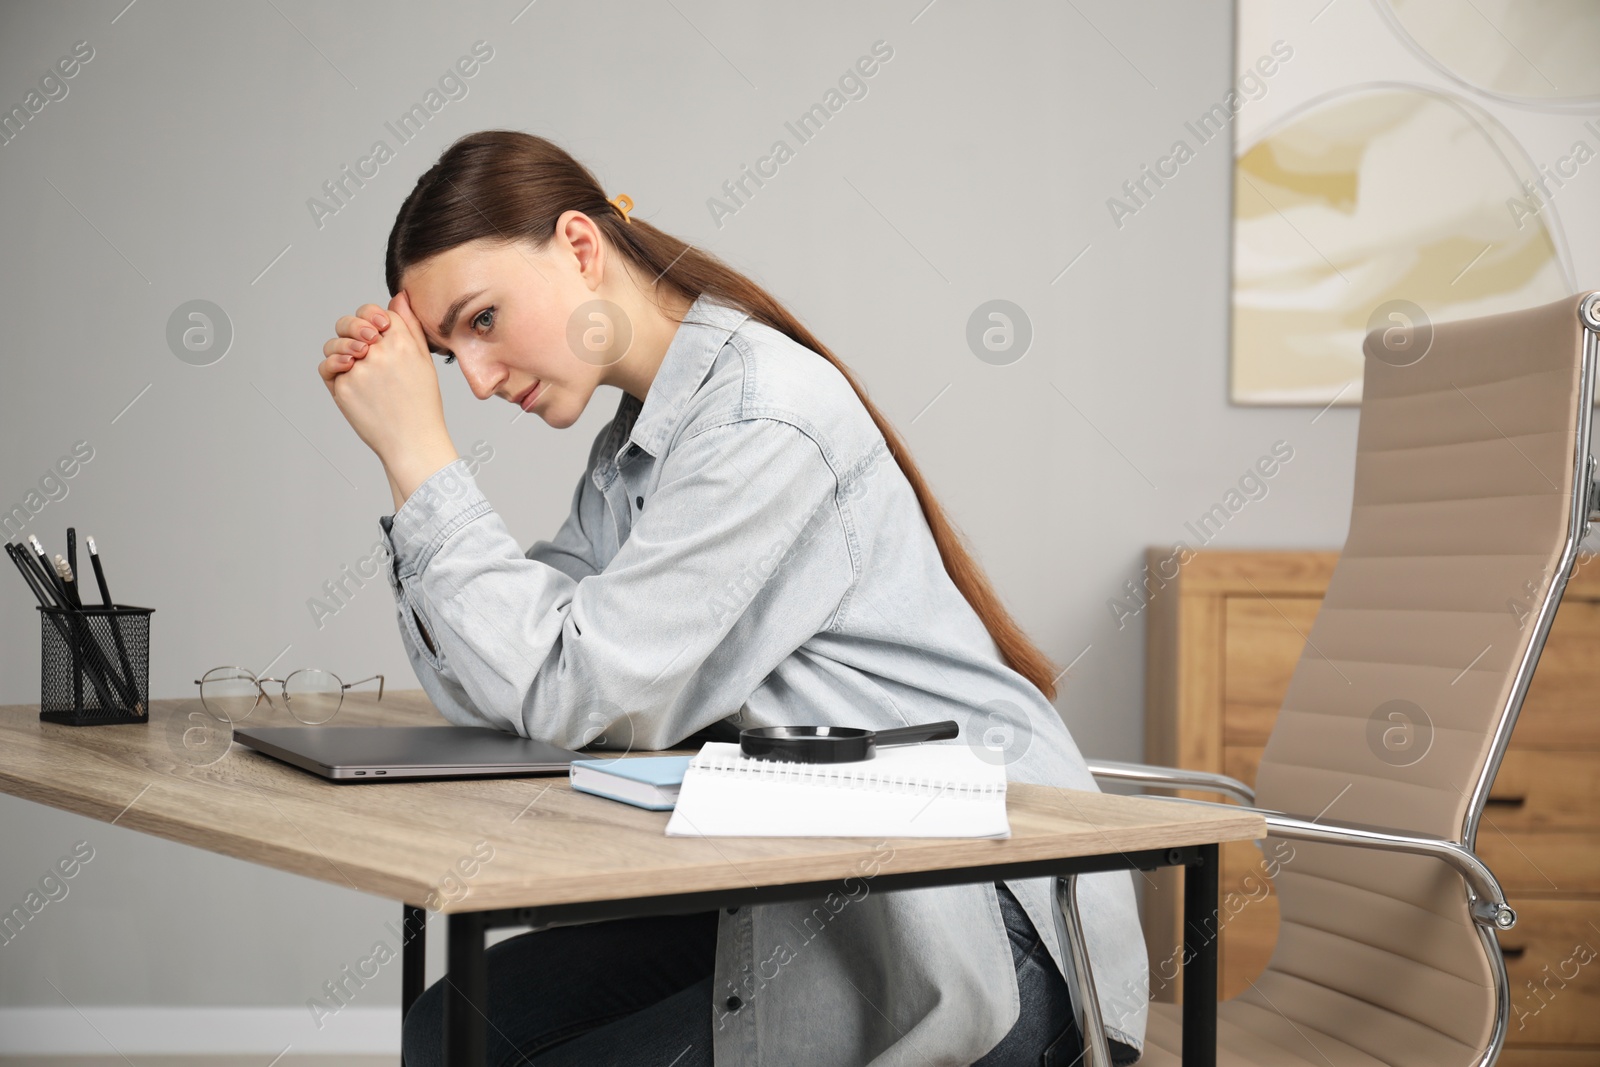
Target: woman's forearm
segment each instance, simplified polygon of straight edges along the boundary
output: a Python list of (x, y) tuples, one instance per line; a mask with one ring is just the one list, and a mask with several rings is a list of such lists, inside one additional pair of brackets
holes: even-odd
[(392, 472), (385, 466), (385, 471), (389, 486), (391, 490), (393, 501), (393, 511), (397, 513), (403, 504), (405, 499), (401, 494), (399, 487)]
[(383, 461), (396, 513), (421, 484), (434, 474), (461, 457), (446, 433), (437, 439), (413, 444), (404, 455)]

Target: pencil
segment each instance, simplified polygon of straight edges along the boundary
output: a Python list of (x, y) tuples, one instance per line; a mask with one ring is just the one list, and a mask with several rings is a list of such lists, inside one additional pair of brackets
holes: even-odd
[[(142, 705), (137, 699), (130, 668), (127, 678), (118, 676), (94, 636), (88, 618), (82, 611), (75, 577), (67, 561), (58, 555), (56, 559), (56, 569), (70, 600), (71, 616), (76, 631), (81, 637), (85, 653), (93, 658), (107, 674), (107, 678), (118, 690), (128, 711), (137, 715), (143, 715)], [(81, 691), (75, 684), (75, 694)]]
[[(29, 550), (8, 542), (5, 548), (42, 605), (45, 609), (64, 606), (52, 602), (55, 595), (54, 589), (34, 567)], [(107, 684), (97, 671), (89, 670), (89, 676), (104, 707), (115, 708), (119, 701), (107, 690)], [(50, 619), (65, 643), (72, 648), (73, 642), (66, 620), (48, 610), (43, 613)]]
[(78, 608), (82, 606), (77, 592), (74, 574), (68, 562), (58, 554), (55, 558), (55, 568), (73, 608)]
[(69, 606), (65, 590), (48, 555), (36, 536), (31, 534), (28, 538), (40, 567), (41, 571), (47, 578), (49, 584), (54, 591), (54, 599), (63, 607)]
[[(77, 597), (66, 561), (58, 555), (56, 559), (56, 569), (68, 591), (69, 596), (77, 607)], [(73, 681), (74, 709), (83, 708), (82, 681), (82, 672), (77, 670), (76, 654), (74, 658)], [(79, 638), (87, 638), (86, 627), (73, 620), (73, 631)], [(69, 528), (69, 549), (72, 541), (71, 532)]]
[[(91, 562), (102, 598), (103, 607), (114, 608), (94, 537), (86, 535), (85, 539)], [(135, 675), (123, 638), (118, 617), (113, 614), (108, 616), (121, 662), (130, 687), (134, 689), (137, 696)], [(135, 710), (141, 715), (147, 714), (143, 702), (139, 702)]]

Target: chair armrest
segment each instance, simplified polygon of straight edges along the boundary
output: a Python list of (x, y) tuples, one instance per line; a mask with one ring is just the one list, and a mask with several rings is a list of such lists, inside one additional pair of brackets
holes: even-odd
[(1501, 930), (1511, 929), (1516, 923), (1516, 912), (1507, 904), (1502, 888), (1491, 871), (1475, 853), (1461, 844), (1447, 839), (1395, 833), (1377, 828), (1365, 828), (1346, 824), (1313, 822), (1278, 813), (1264, 812), (1271, 836), (1287, 839), (1351, 845), (1433, 857), (1443, 860), (1459, 873), (1474, 895), (1471, 909), (1474, 920), (1482, 925)]
[[(1443, 838), (1399, 833), (1383, 828), (1344, 823), (1306, 820), (1275, 811), (1250, 808), (1265, 818), (1270, 836), (1284, 839), (1349, 845), (1433, 857), (1444, 861), (1461, 876), (1474, 896), (1471, 906), (1472, 917), (1480, 925), (1501, 930), (1511, 929), (1516, 923), (1516, 912), (1507, 904), (1502, 888), (1491, 871), (1475, 853), (1459, 843)], [(1217, 803), (1178, 797), (1156, 796), (1152, 799), (1239, 810)]]
[(1182, 788), (1217, 793), (1236, 798), (1245, 805), (1255, 805), (1254, 789), (1236, 779), (1220, 774), (1170, 767), (1102, 760), (1087, 760), (1089, 772), (1097, 779), (1125, 781), (1173, 789)]

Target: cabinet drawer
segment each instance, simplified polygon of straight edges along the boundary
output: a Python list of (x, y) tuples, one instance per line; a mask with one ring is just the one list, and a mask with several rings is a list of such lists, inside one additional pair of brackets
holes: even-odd
[(1577, 749), (1561, 750), (1518, 749), (1515, 739), (1506, 754), (1492, 786), (1484, 814), (1484, 827), (1494, 827), (1514, 835), (1516, 831), (1600, 828), (1600, 752)]
[(1600, 999), (1600, 901), (1574, 901), (1532, 900), (1518, 907), (1518, 923), (1514, 929), (1497, 934), (1504, 953), (1511, 997), (1511, 1010), (1507, 1042), (1522, 1045), (1565, 1045), (1600, 1044), (1600, 1013), (1593, 1007)]
[(1224, 613), (1223, 706), (1222, 740), (1224, 745), (1264, 745), (1278, 715), (1294, 671), (1321, 604), (1321, 597), (1261, 596), (1227, 596)]

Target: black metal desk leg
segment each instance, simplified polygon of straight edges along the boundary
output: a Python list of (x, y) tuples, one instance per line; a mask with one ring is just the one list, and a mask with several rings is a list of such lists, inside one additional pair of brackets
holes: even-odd
[(486, 925), (484, 914), (479, 911), (450, 914), (448, 930), (448, 962), (443, 1004), (444, 1067), (485, 1067), (487, 1022)]
[(424, 908), (403, 904), (402, 930), (403, 936), (402, 1021), (423, 991), (425, 980), (426, 942), (425, 938), (427, 917)]
[[(425, 938), (427, 917), (424, 909), (403, 903), (402, 930), (402, 1034), (404, 1021), (412, 1006), (423, 991), (425, 979), (426, 943)], [(402, 1052), (401, 1067), (405, 1067), (404, 1056)]]
[(1199, 862), (1184, 868), (1184, 951), (1183, 955), (1182, 1062), (1186, 1067), (1216, 1067), (1218, 965), (1219, 845), (1211, 844), (1199, 847)]

